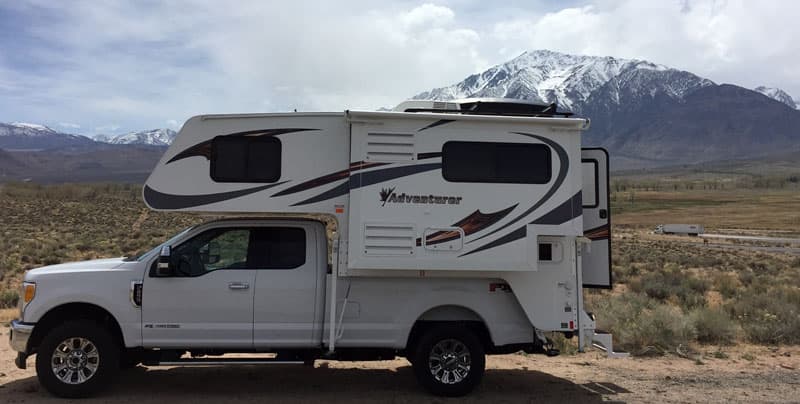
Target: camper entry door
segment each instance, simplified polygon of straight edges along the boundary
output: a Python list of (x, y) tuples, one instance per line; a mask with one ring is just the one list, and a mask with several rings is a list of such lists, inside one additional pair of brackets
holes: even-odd
[(583, 184), (582, 195), (584, 236), (591, 240), (590, 248), (584, 248), (582, 255), (583, 286), (589, 288), (611, 288), (612, 284), (611, 278), (610, 243), (611, 239), (609, 195), (608, 182), (609, 178), (608, 152), (603, 148), (583, 148), (582, 153), (582, 170)]

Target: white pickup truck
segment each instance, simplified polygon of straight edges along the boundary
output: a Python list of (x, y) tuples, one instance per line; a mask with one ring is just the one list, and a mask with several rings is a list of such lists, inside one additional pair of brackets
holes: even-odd
[[(577, 335), (579, 350), (598, 345), (614, 356), (611, 335), (595, 330), (594, 317), (583, 308), (583, 288), (611, 288), (611, 233), (607, 151), (581, 147), (581, 133), (590, 122), (556, 110), (556, 105), (537, 105), (517, 100), (476, 99), (447, 102), (416, 100), (405, 102), (391, 112), (358, 111), (302, 113), (205, 115), (187, 121), (144, 185), (143, 200), (151, 209), (229, 216), (185, 230), (142, 256), (49, 266), (28, 271), (24, 280), (20, 318), (12, 323), (11, 344), (18, 353), (17, 366), (25, 367), (27, 357), (35, 353), (38, 377), (46, 390), (63, 397), (85, 396), (105, 386), (120, 366), (144, 365), (304, 364), (320, 358), (343, 360), (375, 360), (404, 356), (409, 360), (420, 383), (435, 395), (466, 395), (482, 378), (486, 355), (518, 351), (555, 353), (543, 332)], [(254, 354), (230, 359), (225, 353)], [(276, 354), (266, 360), (261, 353)]]
[[(326, 356), (326, 288), (330, 288), (325, 226), (311, 220), (236, 219), (214, 221), (184, 230), (163, 244), (172, 247), (164, 268), (159, 268), (161, 245), (139, 256), (126, 259), (107, 259), (42, 267), (26, 272), (20, 318), (11, 323), (11, 346), (19, 352), (16, 365), (24, 369), (28, 355), (36, 354), (36, 370), (45, 389), (61, 397), (85, 396), (107, 385), (121, 366), (244, 364), (304, 364), (321, 357), (342, 360), (381, 360), (403, 355), (413, 363), (420, 382), (435, 393), (450, 395), (464, 394), (480, 381), (484, 368), (484, 354), (546, 351), (544, 340), (538, 337), (506, 283), (498, 279), (406, 278), (391, 279), (351, 278), (339, 290), (348, 301), (341, 315), (341, 333), (335, 355)], [(276, 359), (207, 359), (212, 356), (234, 352), (277, 353)]]

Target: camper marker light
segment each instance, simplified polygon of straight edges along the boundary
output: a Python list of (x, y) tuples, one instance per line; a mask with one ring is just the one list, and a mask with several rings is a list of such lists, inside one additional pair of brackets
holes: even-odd
[(31, 282), (24, 282), (23, 285), (23, 301), (26, 305), (27, 304), (32, 301), (35, 296), (36, 286), (36, 284)]

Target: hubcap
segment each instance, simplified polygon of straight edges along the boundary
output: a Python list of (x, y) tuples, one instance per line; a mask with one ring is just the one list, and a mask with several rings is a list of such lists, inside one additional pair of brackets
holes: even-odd
[(56, 377), (61, 381), (68, 384), (80, 384), (85, 382), (91, 378), (96, 372), (100, 363), (100, 357), (96, 346), (88, 339), (77, 337), (73, 337), (62, 341), (56, 348), (52, 356), (51, 368)]
[(429, 354), (428, 364), (430, 372), (437, 381), (446, 384), (455, 384), (464, 380), (470, 372), (471, 358), (469, 351), (465, 345), (460, 341), (453, 339), (445, 339), (434, 345)]

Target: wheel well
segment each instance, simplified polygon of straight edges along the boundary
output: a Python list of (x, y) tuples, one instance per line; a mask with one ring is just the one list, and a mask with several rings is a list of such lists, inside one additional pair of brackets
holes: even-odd
[(30, 354), (35, 353), (44, 336), (53, 328), (68, 321), (80, 319), (85, 320), (92, 320), (105, 327), (110, 331), (113, 337), (120, 347), (124, 347), (124, 340), (120, 326), (116, 319), (106, 310), (96, 305), (88, 303), (69, 303), (54, 308), (47, 312), (36, 324), (28, 344), (28, 350)]
[(419, 338), (423, 335), (426, 330), (439, 325), (457, 325), (465, 327), (473, 331), (482, 343), (484, 348), (488, 353), (494, 346), (491, 336), (485, 322), (477, 313), (472, 310), (462, 306), (453, 305), (437, 306), (427, 311), (420, 316), (413, 325), (408, 337), (406, 347), (406, 351), (413, 348)]

